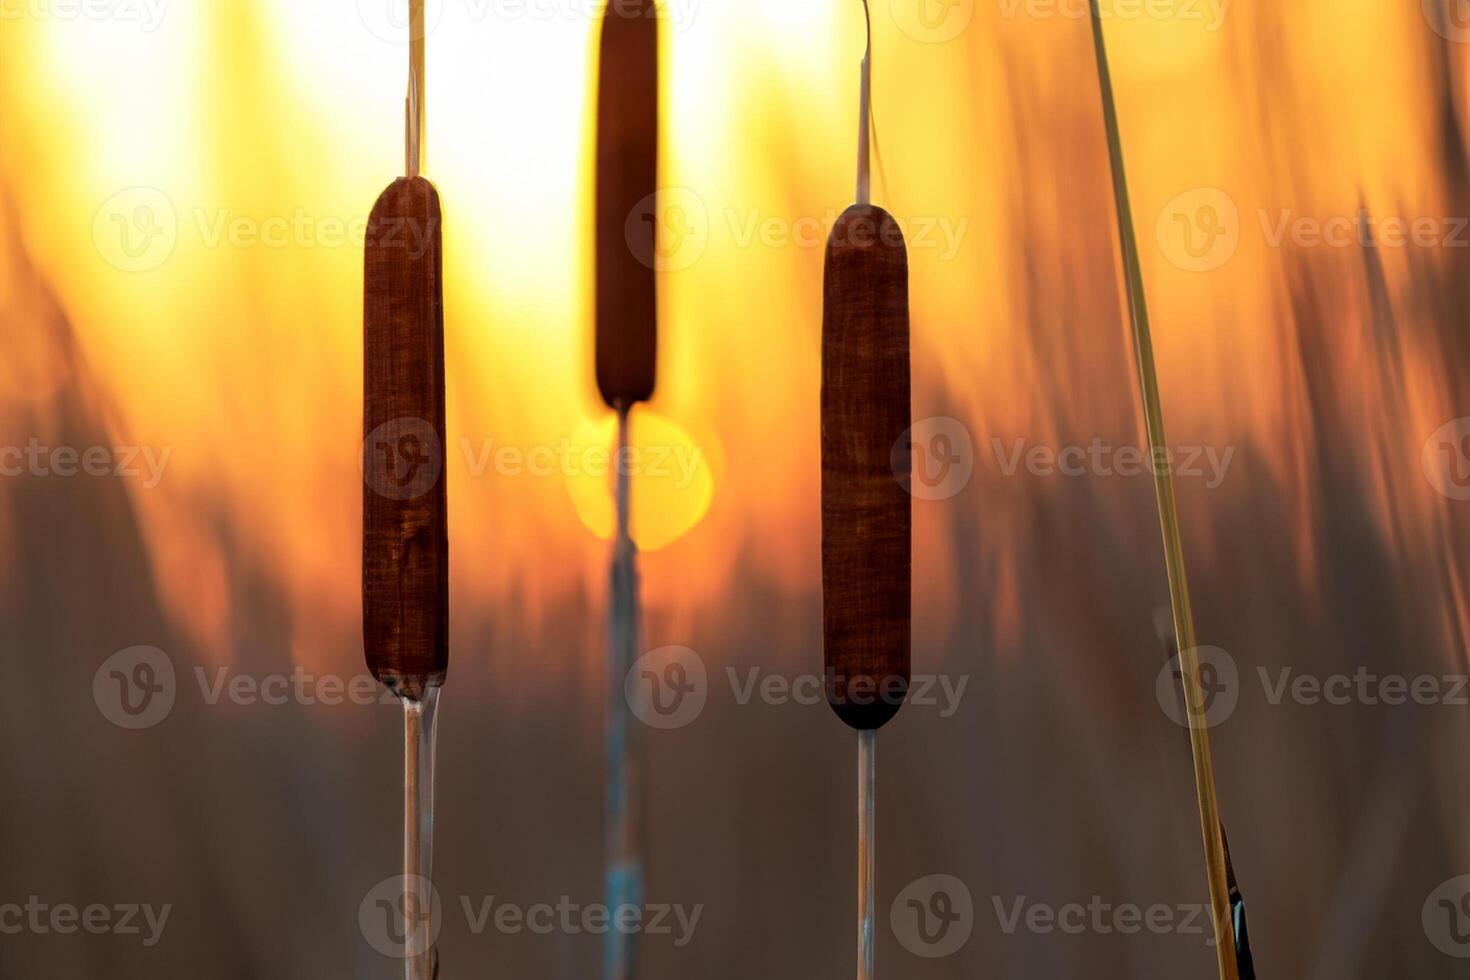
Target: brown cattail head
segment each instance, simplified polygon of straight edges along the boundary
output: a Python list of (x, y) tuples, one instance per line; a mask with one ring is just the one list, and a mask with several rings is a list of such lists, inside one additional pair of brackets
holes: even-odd
[(444, 475), (445, 401), (442, 294), (442, 217), (438, 193), (426, 179), (398, 178), (379, 198), (370, 217), (366, 242), (364, 318), (363, 571), (362, 581), (364, 646), (367, 663), (374, 676), (399, 695), (416, 698), (444, 679), (448, 658), (448, 553), (446, 480)]
[(911, 496), (904, 488), (912, 453), (906, 439), (911, 425), (907, 254), (900, 229), (889, 213), (871, 205), (852, 205), (837, 221), (828, 242), (825, 267), (821, 407), (822, 485), (823, 611), (826, 687), (829, 703), (844, 722), (857, 729), (878, 729), (896, 714), (906, 696), (910, 675), (911, 609)]
[(650, 398), (654, 390), (657, 352), (657, 315), (655, 286), (659, 101), (659, 19), (654, 16), (654, 0), (609, 0), (602, 27), (598, 95), (596, 185), (596, 378), (601, 395), (610, 407), (627, 407)]

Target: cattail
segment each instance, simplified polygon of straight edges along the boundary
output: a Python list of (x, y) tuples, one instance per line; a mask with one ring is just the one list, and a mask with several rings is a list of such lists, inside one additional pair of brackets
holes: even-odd
[(901, 233), (893, 217), (874, 205), (854, 204), (836, 222), (827, 249), (825, 273), (821, 406), (823, 595), (824, 654), (828, 702), (843, 721), (858, 730), (878, 729), (895, 715), (903, 703), (910, 677), (912, 500), (895, 471), (895, 456), (907, 461), (907, 450), (893, 451), (911, 425), (908, 284), (907, 256)]
[(906, 435), (911, 423), (911, 398), (907, 253), (894, 217), (870, 203), (871, 24), (868, 20), (868, 42), (860, 68), (858, 128), (857, 200), (837, 221), (828, 241), (824, 278), (821, 408), (822, 534), (824, 663), (828, 703), (843, 721), (858, 731), (858, 856), (857, 977), (871, 980), (874, 964), (876, 730), (894, 717), (906, 697), (910, 674), (911, 614), (911, 499), (904, 485), (912, 459)]
[(364, 423), (363, 580), (364, 648), (369, 669), (383, 684), (404, 697), (419, 699), (444, 680), (448, 662), (448, 563), (447, 496), (442, 467), (445, 432), (441, 217), (438, 193), (423, 176), (396, 180), (380, 197), (371, 214), (366, 242), (364, 320)]
[(657, 185), (659, 106), (659, 20), (653, 15), (654, 0), (627, 0), (607, 6), (601, 33), (597, 120), (596, 180), (596, 379), (607, 406), (623, 411), (653, 396), (657, 351), (657, 318), (655, 274), (656, 216), (640, 213), (652, 205)]
[[(599, 392), (618, 417), (616, 504), (617, 530), (612, 557), (608, 638), (606, 858), (605, 887), (607, 907), (614, 909), (642, 903), (643, 855), (642, 824), (642, 741), (631, 721), (624, 680), (637, 658), (640, 624), (636, 549), (630, 533), (631, 484), (624, 464), (632, 407), (654, 395), (657, 356), (657, 299), (655, 273), (659, 131), (659, 25), (653, 0), (621, 0), (606, 7), (601, 28), (596, 147), (595, 280), (595, 369)], [(604, 959), (607, 980), (628, 980), (638, 972), (635, 936), (617, 929), (608, 931)]]
[(424, 0), (411, 0), (409, 91), (406, 115), (406, 175), (385, 189), (371, 212), (366, 243), (364, 284), (363, 607), (364, 652), (371, 672), (403, 701), (405, 728), (403, 894), (405, 976), (410, 980), (429, 980), (439, 972), (428, 918), (431, 899), (433, 776), (438, 696), (448, 665), (448, 524), (444, 461), (445, 423), (441, 205), (435, 188), (422, 176), (425, 75)]

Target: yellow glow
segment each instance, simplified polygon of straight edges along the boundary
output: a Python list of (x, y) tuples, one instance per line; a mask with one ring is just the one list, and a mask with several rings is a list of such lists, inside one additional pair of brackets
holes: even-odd
[[(224, 657), (232, 634), (232, 581), (259, 574), (282, 589), (299, 655), (340, 646), (357, 621), (362, 256), (351, 231), (402, 165), (406, 46), (369, 25), (388, 1), (216, 0), (170, 4), (155, 31), (115, 22), (9, 20), (0, 26), (4, 153), (0, 157), (0, 304), (8, 333), (0, 405), (55, 426), (52, 399), (76, 390), (116, 441), (173, 448), (168, 477), (155, 489), (130, 488), (161, 592), (179, 624)], [(1376, 345), (1363, 254), (1269, 246), (1258, 215), (1444, 215), (1450, 207), (1437, 151), (1444, 107), (1428, 102), (1431, 38), (1416, 2), (1294, 0), (1289, 4), (1230, 4), (1222, 23), (1116, 16), (1107, 22), (1171, 434), (1181, 443), (1248, 446), (1285, 506), (1306, 519), (1315, 505), (1313, 417), (1304, 392), (1303, 331), (1293, 300), (1305, 281), (1333, 324), (1333, 386), (1362, 438), (1342, 447), (1377, 484), (1382, 530), (1409, 548), (1442, 520), (1401, 448), (1453, 415), (1440, 352), (1411, 341), (1389, 353)], [(883, 161), (874, 192), (909, 228), (916, 416), (957, 415), (972, 429), (982, 459), (964, 497), (916, 507), (918, 616), (939, 630), (961, 602), (948, 570), (960, 561), (995, 572), (997, 630), (1014, 630), (1025, 598), (1031, 483), (998, 479), (986, 456), (991, 439), (1102, 432), (1124, 438), (1137, 424), (1120, 309), (1111, 207), (1088, 28), (1073, 1), (873, 0), (875, 103)], [(638, 487), (637, 534), (671, 558), (647, 571), (647, 601), (686, 610), (721, 597), (741, 562), (775, 589), (810, 595), (818, 588), (818, 398), (822, 231), (852, 198), (861, 11), (857, 0), (686, 0), (667, 23), (664, 183), (700, 205), (704, 247), (691, 263), (662, 273), (660, 389), (635, 422), (637, 438), (720, 449), (680, 495)], [(611, 441), (611, 421), (592, 385), (590, 293), (591, 3), (430, 3), (427, 171), (444, 197), (450, 453), (465, 439), (526, 447)], [(449, 467), (456, 615), (516, 599), (533, 612), (603, 587), (610, 510), (605, 485), (479, 475)], [(1226, 191), (1241, 217), (1234, 257), (1206, 274), (1182, 267), (1152, 242), (1170, 204), (1203, 187)], [(1382, 251), (1385, 301), (1414, 338), (1413, 275), (1454, 256)], [(816, 238), (751, 236), (749, 228), (796, 231), (816, 225)], [(1465, 58), (1451, 65), (1463, 92)]]
[[(635, 411), (630, 420), (630, 442), (625, 465), (630, 474), (630, 533), (642, 551), (660, 550), (685, 535), (707, 514), (715, 490), (711, 464), (712, 448), (697, 443), (676, 425), (651, 412)], [(596, 422), (583, 423), (572, 436), (573, 457), (587, 464), (565, 474), (567, 488), (580, 519), (604, 541), (614, 536), (616, 519), (609, 459), (616, 444), (617, 419), (608, 417)]]

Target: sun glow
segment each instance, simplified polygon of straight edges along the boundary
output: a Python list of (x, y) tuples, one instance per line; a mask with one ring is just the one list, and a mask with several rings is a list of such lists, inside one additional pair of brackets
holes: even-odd
[[(156, 489), (129, 488), (168, 610), (205, 647), (227, 657), (238, 582), (257, 576), (282, 590), (297, 655), (340, 647), (357, 622), (362, 223), (376, 195), (402, 168), (406, 52), (386, 2), (220, 1), (169, 5), (157, 25), (29, 19), (0, 23), (3, 153), (0, 157), (0, 300), (12, 349), (0, 367), (12, 416), (75, 389), (113, 439), (173, 449), (168, 474)], [(1314, 410), (1352, 417), (1362, 440), (1335, 448), (1373, 478), (1382, 533), (1396, 548), (1444, 548), (1442, 502), (1424, 492), (1416, 458), (1425, 436), (1454, 414), (1440, 350), (1425, 340), (1387, 347), (1374, 324), (1423, 318), (1412, 283), (1446, 265), (1444, 251), (1304, 248), (1270, 241), (1278, 216), (1453, 214), (1435, 157), (1445, 106), (1424, 103), (1433, 35), (1416, 4), (1353, 6), (1381, 29), (1339, 28), (1341, 3), (1298, 0), (1289, 5), (1231, 5), (1220, 23), (1114, 16), (1107, 21), (1171, 435), (1179, 442), (1245, 447), (1257, 467), (1210, 504), (1266, 483), (1303, 518), (1317, 505)], [(977, 476), (961, 498), (916, 509), (920, 617), (940, 630), (960, 602), (949, 569), (963, 561), (988, 570), (997, 633), (1014, 632), (1026, 599), (1032, 482), (1001, 479), (988, 456), (992, 438), (1045, 440), (1080, 431), (1121, 442), (1138, 434), (1120, 306), (1105, 158), (1085, 20), (1036, 13), (1049, 5), (874, 0), (875, 104), (883, 163), (874, 190), (910, 231), (916, 416), (959, 416), (975, 436)], [(718, 594), (743, 561), (774, 588), (811, 594), (818, 586), (816, 425), (822, 234), (852, 196), (856, 74), (863, 33), (858, 2), (688, 1), (668, 7), (665, 183), (697, 219), (699, 254), (662, 274), (660, 388), (634, 437), (708, 451), (686, 486), (640, 489), (635, 520), (645, 545), (680, 559), (646, 573), (649, 604), (685, 609)], [(469, 465), (486, 440), (523, 449), (612, 442), (612, 418), (597, 399), (591, 371), (591, 88), (595, 17), (572, 1), (518, 4), (431, 2), (427, 171), (445, 201), (451, 516), (456, 615), (515, 599), (534, 612), (567, 595), (602, 589), (611, 511), (604, 480), (514, 476)], [(1170, 233), (1228, 201), (1237, 216), (1229, 258), (1204, 271)], [(1201, 561), (1215, 545), (1208, 507), (1184, 495)], [(1305, 294), (1335, 323), (1330, 349), (1302, 324)], [(1257, 52), (1256, 38), (1308, 32), (1316, 42)], [(1124, 492), (1097, 489), (1115, 510)]]

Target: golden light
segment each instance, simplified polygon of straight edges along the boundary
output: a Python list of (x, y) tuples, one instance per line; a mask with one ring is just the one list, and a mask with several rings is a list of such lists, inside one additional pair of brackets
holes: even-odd
[(609, 490), (620, 468), (630, 473), (631, 493), (630, 533), (641, 550), (650, 551), (666, 548), (690, 531), (708, 512), (716, 485), (711, 461), (718, 451), (695, 442), (676, 425), (654, 413), (639, 411), (632, 416), (629, 447), (620, 459), (616, 451), (617, 419), (610, 416), (581, 424), (567, 444), (564, 475), (572, 502), (581, 521), (602, 540), (611, 540), (617, 528), (613, 497)]
[[(20, 20), (0, 29), (5, 141), (0, 209), (16, 236), (0, 242), (0, 295), (17, 339), (4, 399), (37, 405), (73, 370), (116, 439), (173, 449), (168, 476), (155, 490), (131, 489), (161, 594), (190, 636), (228, 657), (234, 580), (247, 570), (278, 583), (289, 600), (296, 656), (310, 658), (355, 629), (361, 224), (374, 195), (401, 169), (404, 56), (387, 3), (218, 2), (167, 5), (157, 25)], [(1380, 530), (1397, 548), (1443, 547), (1441, 503), (1415, 484), (1422, 438), (1454, 414), (1440, 354), (1428, 344), (1382, 350), (1370, 330), (1375, 302), (1413, 320), (1413, 277), (1452, 261), (1448, 251), (1382, 250), (1370, 269), (1358, 249), (1296, 249), (1270, 240), (1279, 216), (1450, 214), (1434, 153), (1444, 107), (1416, 98), (1429, 85), (1431, 32), (1416, 4), (1343, 3), (1299, 0), (1288, 6), (1177, 4), (1177, 16), (1108, 18), (1170, 430), (1180, 442), (1247, 446), (1286, 506), (1306, 519), (1317, 504), (1301, 325), (1292, 300), (1310, 282), (1336, 326), (1330, 370), (1345, 380), (1336, 409), (1358, 420), (1361, 439), (1338, 448), (1377, 483)], [(1111, 236), (1104, 152), (1085, 21), (1066, 12), (1083, 5), (874, 0), (880, 170), (875, 190), (910, 232), (917, 417), (963, 417), (980, 453), (975, 485), (954, 503), (918, 509), (920, 620), (940, 632), (961, 600), (943, 566), (976, 561), (1009, 585), (991, 599), (998, 634), (1015, 627), (1025, 596), (1015, 557), (1026, 550), (1026, 482), (999, 480), (987, 460), (991, 438), (1077, 430), (1136, 433), (1116, 268), (1099, 258)], [(863, 28), (857, 0), (709, 2), (670, 4), (664, 185), (696, 204), (703, 244), (694, 261), (664, 271), (660, 391), (636, 438), (717, 451), (678, 494), (640, 487), (635, 524), (646, 546), (680, 554), (679, 571), (649, 570), (647, 601), (686, 610), (719, 591), (741, 553), (783, 590), (815, 589), (817, 343), (823, 234), (851, 194), (854, 84)], [(428, 171), (445, 200), (451, 508), (457, 546), (452, 559), (458, 611), (522, 597), (534, 612), (558, 596), (601, 588), (610, 511), (603, 483), (479, 475), (452, 456), (487, 439), (523, 448), (612, 442), (590, 371), (590, 103), (592, 4), (431, 4)], [(1228, 259), (1202, 272), (1170, 234), (1204, 233), (1195, 220), (1226, 201), (1239, 219)], [(1310, 33), (1315, 43), (1257, 51), (1255, 38)], [(1214, 546), (1207, 507), (1192, 514), (1203, 561)], [(77, 362), (57, 356), (56, 318), (73, 333)], [(1305, 577), (1313, 559), (1306, 534), (1299, 543)]]

